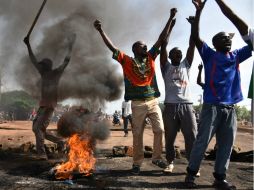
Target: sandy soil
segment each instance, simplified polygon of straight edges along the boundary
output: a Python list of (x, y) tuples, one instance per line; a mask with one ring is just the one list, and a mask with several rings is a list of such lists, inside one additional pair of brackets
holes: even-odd
[[(35, 142), (34, 134), (31, 129), (32, 127), (32, 121), (16, 121), (12, 122), (4, 123), (0, 124), (0, 143), (3, 149), (10, 147), (17, 147), (24, 143), (29, 141), (33, 143)], [(123, 126), (112, 126), (110, 138), (102, 142), (98, 142), (98, 148), (107, 149), (112, 149), (112, 147), (117, 145), (130, 146), (132, 145), (132, 134), (130, 130), (128, 138), (122, 136), (125, 134), (122, 130)], [(235, 142), (235, 146), (240, 147), (242, 152), (253, 150), (253, 129), (249, 127), (239, 126)], [(153, 138), (153, 134), (151, 129), (148, 125), (145, 130), (144, 137), (144, 145), (152, 146)], [(180, 147), (180, 149), (184, 149), (184, 140), (181, 132), (179, 132), (177, 136), (175, 145)], [(52, 131), (56, 130), (56, 124), (51, 123), (48, 129)], [(215, 139), (214, 137), (209, 145), (208, 149), (212, 149), (215, 143)], [(46, 141), (47, 144), (52, 142)]]
[[(125, 189), (186, 189), (184, 182), (185, 172), (187, 163), (186, 159), (182, 158), (175, 161), (175, 169), (173, 174), (169, 175), (164, 174), (161, 169), (153, 165), (150, 158), (145, 158), (144, 162), (142, 166), (140, 175), (136, 176), (131, 174), (130, 170), (132, 163), (132, 157), (112, 157), (112, 147), (121, 145), (128, 146), (132, 146), (132, 135), (130, 130), (128, 137), (123, 137), (124, 134), (120, 126), (113, 127), (112, 125), (110, 138), (102, 142), (98, 142), (96, 154), (97, 160), (96, 169), (93, 175), (89, 177), (77, 175), (73, 179), (71, 184), (67, 181), (54, 180), (49, 174), (49, 170), (57, 164), (63, 161), (64, 156), (58, 155), (53, 155), (49, 161), (37, 161), (33, 159), (26, 153), (16, 153), (7, 149), (10, 147), (18, 147), (22, 144), (29, 141), (34, 142), (34, 137), (31, 128), (32, 123), (29, 121), (19, 121), (14, 122), (0, 124), (0, 143), (2, 148), (0, 148), (0, 189), (22, 189), (26, 190), (49, 189), (55, 190), (62, 189)], [(253, 163), (231, 162), (228, 174), (228, 181), (232, 182), (236, 185), (238, 189), (253, 189)], [(214, 189), (211, 185), (213, 182), (213, 161), (203, 160), (201, 168), (201, 177), (197, 179), (198, 189), (208, 190)], [(253, 150), (253, 129), (245, 127), (239, 127), (235, 145), (239, 146), (243, 152)], [(147, 127), (144, 134), (144, 145), (152, 145), (153, 135), (150, 127)], [(179, 133), (175, 144), (184, 150), (184, 142), (181, 133)], [(55, 124), (51, 124), (49, 127), (50, 130), (55, 130)], [(208, 148), (213, 148), (215, 139), (212, 141)]]

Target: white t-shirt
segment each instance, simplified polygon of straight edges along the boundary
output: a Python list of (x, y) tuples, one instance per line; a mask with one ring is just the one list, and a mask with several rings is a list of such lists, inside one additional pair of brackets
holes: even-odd
[(165, 103), (192, 103), (190, 94), (189, 85), (189, 74), (190, 66), (186, 58), (178, 65), (180, 66), (174, 66), (170, 63), (167, 60), (167, 63), (161, 68), (162, 74), (165, 84), (165, 94), (166, 92), (165, 99)]
[(123, 101), (122, 104), (122, 109), (124, 109), (123, 116), (126, 117), (127, 117), (127, 116), (132, 114), (131, 107), (131, 101), (129, 100), (130, 101), (125, 102), (127, 101)]

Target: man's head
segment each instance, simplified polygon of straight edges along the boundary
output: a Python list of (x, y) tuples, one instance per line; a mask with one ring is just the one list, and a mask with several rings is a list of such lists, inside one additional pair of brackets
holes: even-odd
[(230, 51), (232, 43), (232, 39), (234, 35), (234, 33), (232, 33), (220, 32), (216, 34), (212, 39), (213, 44), (216, 50), (221, 52), (226, 53)]
[(182, 59), (182, 54), (181, 50), (177, 47), (175, 47), (169, 51), (169, 59), (171, 60), (172, 64), (177, 65), (179, 65)]
[(51, 71), (52, 69), (53, 64), (51, 60), (47, 58), (45, 58), (39, 62), (40, 65), (44, 72), (45, 71), (46, 72), (47, 71)]
[(132, 50), (134, 54), (135, 57), (145, 57), (147, 54), (147, 45), (142, 41), (139, 41), (135, 42), (132, 46)]

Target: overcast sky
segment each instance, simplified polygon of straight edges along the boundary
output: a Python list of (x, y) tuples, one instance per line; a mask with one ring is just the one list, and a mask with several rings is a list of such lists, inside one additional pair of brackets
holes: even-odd
[[(60, 42), (66, 36), (68, 32), (73, 31), (78, 35), (70, 65), (67, 68), (61, 81), (60, 92), (62, 93), (61, 100), (71, 96), (69, 92), (73, 92), (73, 97), (94, 100), (94, 94), (88, 92), (92, 89), (95, 94), (101, 94), (96, 97), (104, 106), (103, 110), (110, 114), (115, 110), (121, 110), (121, 103), (123, 100), (123, 83), (120, 82), (121, 87), (113, 92), (108, 92), (109, 82), (115, 80), (114, 85), (119, 84), (119, 76), (121, 79), (122, 73), (120, 65), (111, 58), (111, 52), (107, 49), (98, 33), (94, 29), (92, 25), (95, 18), (99, 18), (102, 22), (105, 31), (117, 47), (128, 54), (132, 56), (131, 47), (134, 41), (143, 40), (151, 47), (155, 43), (169, 16), (171, 7), (176, 7), (178, 11), (176, 18), (177, 20), (169, 42), (168, 50), (176, 46), (182, 50), (185, 56), (190, 32), (190, 26), (185, 18), (195, 14), (195, 9), (190, 0), (81, 0), (48, 0), (46, 5), (31, 36), (31, 43), (36, 54), (41, 58), (47, 56), (58, 62), (65, 56), (64, 48), (66, 44)], [(2, 82), (4, 91), (19, 89), (23, 89), (32, 94), (39, 89), (31, 87), (37, 84), (38, 76), (35, 70), (26, 70), (31, 66), (27, 58), (27, 51), (25, 46), (22, 41), (30, 26), (42, 1), (40, 0), (0, 0), (0, 47)], [(214, 0), (208, 0), (201, 16), (200, 31), (200, 35), (202, 39), (212, 46), (211, 40), (213, 35), (221, 31), (234, 32), (235, 36), (233, 40), (232, 50), (241, 47), (245, 45), (233, 24), (224, 17)], [(252, 27), (254, 26), (254, 5), (253, 0), (225, 0), (232, 9), (244, 20)], [(242, 79), (242, 88), (245, 99), (238, 105), (244, 105), (250, 107), (250, 100), (246, 99), (251, 74), (251, 70), (253, 63), (253, 57), (241, 64), (240, 68)], [(193, 64), (191, 70), (191, 83), (192, 98), (195, 104), (197, 104), (199, 96), (202, 92), (201, 88), (196, 84), (196, 79), (198, 71), (197, 67), (201, 60), (196, 50)], [(159, 68), (159, 56), (156, 62), (156, 71), (161, 97), (158, 99), (163, 102), (165, 95), (164, 83)], [(63, 90), (66, 85), (74, 90), (66, 92)], [(80, 79), (82, 83), (77, 82), (73, 83), (67, 82), (75, 79), (76, 80)], [(92, 88), (90, 83), (95, 81), (92, 79), (95, 78), (96, 84), (92, 83), (97, 89)], [(113, 76), (109, 76), (109, 72), (102, 72), (102, 70), (111, 71)], [(34, 79), (36, 82), (32, 83), (25, 82)], [(105, 76), (105, 81), (97, 76)], [(106, 70), (101, 66), (105, 62)], [(105, 97), (103, 94), (103, 90), (107, 94)], [(25, 76), (19, 73), (26, 74)], [(102, 92), (98, 90), (100, 88)]]

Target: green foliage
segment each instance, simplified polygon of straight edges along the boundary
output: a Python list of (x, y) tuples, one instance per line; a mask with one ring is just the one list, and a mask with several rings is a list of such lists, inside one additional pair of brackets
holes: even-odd
[(202, 104), (198, 104), (200, 105), (193, 105), (193, 107), (196, 113), (201, 113), (202, 108)]
[(13, 112), (14, 114), (15, 119), (20, 120), (22, 120), (27, 119), (29, 114), (34, 107), (38, 107), (37, 106), (36, 100), (35, 100), (28, 94), (24, 91), (10, 91), (8, 92), (2, 93), (1, 97), (0, 106), (0, 111), (3, 111), (7, 113)]
[[(237, 120), (239, 121), (243, 121), (243, 120), (247, 121), (251, 121), (251, 111), (246, 108), (247, 107), (241, 106), (236, 106), (235, 108), (237, 116)], [(200, 113), (202, 109), (202, 104), (200, 105), (195, 105), (193, 106), (196, 112)]]
[[(241, 106), (236, 106), (235, 108), (237, 116), (237, 120), (240, 121), (251, 121), (251, 111), (246, 108), (247, 107)], [(202, 108), (202, 104), (198, 104), (200, 105), (193, 105), (193, 107), (196, 113), (201, 113)], [(163, 112), (164, 106), (164, 105), (161, 101), (159, 104), (159, 106)]]
[(251, 121), (251, 111), (247, 110), (247, 108), (243, 106), (242, 107), (240, 106), (236, 106), (235, 110), (236, 108), (237, 120), (239, 121), (243, 121), (243, 120), (247, 121)]

